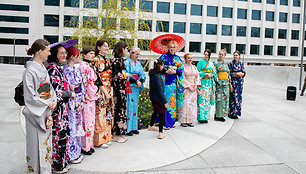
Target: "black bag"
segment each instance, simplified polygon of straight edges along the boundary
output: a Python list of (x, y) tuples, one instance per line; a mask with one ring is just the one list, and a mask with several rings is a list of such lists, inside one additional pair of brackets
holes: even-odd
[(24, 99), (23, 82), (20, 82), (15, 89), (15, 92), (14, 99), (16, 102), (17, 103), (21, 106), (24, 106), (25, 104)]
[(296, 92), (297, 90), (295, 86), (288, 86), (287, 89), (287, 98), (286, 96), (287, 100), (290, 100), (295, 101), (296, 97)]

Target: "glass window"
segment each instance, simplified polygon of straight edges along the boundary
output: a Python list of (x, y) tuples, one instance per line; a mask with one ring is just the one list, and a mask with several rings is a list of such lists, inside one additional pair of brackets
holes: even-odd
[(261, 20), (261, 10), (252, 10), (252, 20)]
[(285, 56), (286, 54), (286, 46), (278, 46), (278, 53), (277, 51), (278, 56)]
[(250, 45), (250, 54), (255, 55), (259, 55), (259, 51), (260, 45)]
[(65, 0), (64, 5), (66, 7), (79, 7), (79, 0)]
[(120, 23), (120, 30), (134, 30), (135, 26), (135, 20), (133, 19), (125, 19), (121, 18)]
[(298, 56), (298, 47), (291, 47), (290, 57), (291, 56)]
[(249, 0), (237, 0), (240, 1), (246, 1), (247, 2)]
[(60, 2), (59, 0), (45, 0), (45, 6), (59, 6)]
[(280, 5), (288, 5), (288, 0), (280, 0)]
[(134, 11), (135, 9), (135, 5), (134, 0), (121, 0), (121, 9), (123, 10), (130, 11)]
[(231, 44), (229, 43), (221, 43), (221, 49), (227, 49), (225, 50), (229, 53), (231, 53)]
[(289, 14), (282, 12), (280, 12), (279, 15), (279, 22), (287, 22), (287, 15)]
[(88, 1), (84, 1), (84, 6), (82, 7), (87, 8), (93, 8), (98, 9), (99, 0), (86, 0)]
[(258, 27), (251, 27), (251, 37), (260, 37), (260, 28)]
[(102, 28), (106, 29), (104, 28), (112, 29), (116, 29), (117, 25), (117, 19), (115, 18), (102, 18)]
[(134, 46), (134, 42), (135, 40), (134, 39), (120, 38), (120, 41), (124, 41), (127, 45), (129, 49), (130, 48)]
[(44, 39), (48, 41), (52, 44), (53, 43), (55, 43), (59, 41), (59, 36), (48, 35), (44, 35)]
[(139, 20), (138, 25), (138, 30), (141, 31), (152, 31), (152, 20)]
[(210, 49), (212, 53), (216, 53), (216, 43), (212, 43), (206, 42), (205, 45), (205, 49)]
[[(13, 39), (1, 38), (0, 39), (0, 44), (12, 45), (14, 44), (14, 40)], [(28, 45), (28, 41), (29, 43), (28, 39), (15, 39), (15, 44), (18, 45)]]
[(264, 55), (273, 55), (273, 46), (269, 45), (265, 45), (264, 48)]
[(97, 40), (97, 38), (95, 37), (82, 37), (81, 41), (82, 43), (82, 45), (89, 46), (90, 46), (94, 47)]
[(153, 1), (141, 0), (139, 3), (139, 7), (141, 11), (148, 12), (152, 12), (153, 10)]
[(227, 36), (232, 36), (232, 26), (230, 25), (222, 25), (222, 35)]
[(275, 4), (275, 0), (266, 0), (266, 3), (269, 4)]
[(218, 7), (216, 6), (207, 6), (207, 16), (216, 17), (218, 16)]
[(0, 21), (11, 22), (15, 22), (28, 23), (29, 21), (29, 17), (25, 17), (13, 16), (4, 16), (0, 15)]
[(191, 4), (191, 15), (203, 16), (202, 15), (202, 5), (199, 5)]
[(236, 51), (237, 49), (240, 53), (244, 54), (245, 52), (246, 45), (244, 44), (236, 44)]
[(190, 23), (190, 33), (193, 34), (201, 34), (202, 28), (202, 24), (200, 23)]
[(304, 47), (304, 56), (306, 56), (306, 47)]
[(222, 17), (225, 18), (232, 18), (233, 8), (227, 7), (223, 7), (222, 10)]
[(168, 2), (159, 2), (158, 0), (157, 5), (157, 13), (169, 13), (170, 7), (170, 3)]
[(200, 53), (201, 51), (201, 42), (190, 42), (189, 45), (189, 52), (196, 52)]
[(85, 16), (83, 16), (83, 27), (86, 28), (98, 28), (98, 21), (97, 17)]
[(299, 30), (292, 30), (291, 33), (291, 39), (294, 40), (299, 40)]
[(237, 28), (236, 33), (237, 31), (236, 36), (241, 36), (245, 37), (246, 35), (246, 27), (244, 26), (237, 26)]
[(141, 50), (150, 51), (150, 44), (151, 40), (139, 39), (138, 42), (138, 46), (140, 49)]
[(185, 22), (174, 22), (173, 25), (173, 32), (176, 33), (185, 33)]
[(44, 18), (44, 26), (48, 26), (59, 27), (59, 15), (46, 15), (45, 13)]
[(156, 32), (169, 32), (169, 21), (157, 21), (156, 26)]
[(0, 6), (0, 10), (4, 10), (15, 11), (29, 11), (29, 6), (23, 5), (15, 5), (5, 4), (1, 4)]
[(244, 9), (238, 8), (237, 13), (237, 18), (240, 19), (247, 19), (247, 9)]
[(279, 29), (278, 38), (281, 39), (286, 39), (287, 34), (287, 30), (285, 29)]
[(292, 17), (292, 23), (300, 23), (300, 14), (294, 14), (293, 12)]
[(252, 2), (261, 3), (261, 0), (252, 0)]
[(217, 25), (215, 24), (206, 24), (206, 34), (211, 35), (217, 35)]
[(73, 16), (65, 15), (64, 18), (64, 27), (74, 27), (74, 28), (78, 26), (79, 18), (79, 16)]
[(274, 29), (272, 28), (265, 28), (265, 38), (273, 38), (274, 33)]
[(300, 0), (293, 0), (293, 6), (300, 7)]
[(0, 27), (0, 33), (12, 33), (25, 34), (29, 34), (29, 29), (27, 28), (23, 28), (9, 27)]
[(272, 11), (266, 11), (266, 21), (274, 21), (274, 12)]
[(186, 14), (186, 4), (182, 3), (174, 3), (174, 14)]

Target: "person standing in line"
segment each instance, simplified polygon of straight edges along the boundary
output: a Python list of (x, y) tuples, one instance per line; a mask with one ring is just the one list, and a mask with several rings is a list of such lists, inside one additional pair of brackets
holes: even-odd
[(52, 173), (64, 173), (68, 172), (69, 167), (68, 166), (70, 146), (70, 132), (68, 116), (68, 101), (70, 97), (75, 98), (76, 94), (68, 90), (68, 84), (65, 77), (63, 73), (63, 66), (66, 61), (67, 53), (63, 45), (60, 44), (51, 48), (51, 54), (48, 58), (49, 65), (47, 67), (48, 73), (50, 77), (50, 81), (56, 93), (57, 99), (57, 105), (56, 109), (52, 113), (53, 122), (52, 133), (52, 148), (53, 152), (52, 157)]
[(204, 59), (200, 60), (197, 65), (197, 69), (198, 69), (201, 81), (201, 85), (198, 90), (199, 94), (198, 95), (198, 108), (197, 119), (199, 123), (207, 123), (210, 118), (211, 107), (215, 102), (214, 98), (216, 86), (216, 83), (218, 83), (218, 79), (215, 67), (212, 61), (210, 60), (211, 52), (208, 48), (204, 52)]
[[(150, 91), (149, 93), (152, 104), (154, 111), (154, 112), (151, 117), (150, 125), (148, 126), (148, 130), (151, 131), (159, 131), (158, 138), (159, 139), (163, 139), (165, 136), (163, 132), (163, 127), (165, 119), (165, 113), (167, 109), (168, 105), (164, 92), (164, 84), (163, 80), (161, 76), (161, 71), (163, 70), (164, 62), (160, 59), (158, 59), (154, 61), (154, 68), (149, 71), (150, 83)], [(158, 114), (159, 118), (159, 128), (157, 128), (154, 124), (155, 121), (157, 117)]]
[(184, 89), (184, 96), (183, 107), (179, 109), (179, 121), (181, 122), (181, 126), (185, 127), (189, 126), (190, 127), (194, 127), (194, 124), (192, 124), (196, 121), (197, 111), (197, 87), (201, 85), (200, 84), (199, 73), (196, 67), (197, 66), (192, 65), (193, 59), (191, 54), (189, 53), (185, 53), (184, 56), (184, 61), (185, 59), (184, 66), (183, 75), (184, 81), (183, 79)]
[[(304, 92), (306, 88), (306, 77), (305, 75), (304, 82), (301, 92), (300, 96), (303, 96), (304, 94)], [(304, 64), (304, 72), (306, 72), (306, 67)]]
[(227, 52), (225, 51), (227, 50), (223, 49), (219, 51), (219, 59), (213, 63), (216, 69), (219, 82), (218, 86), (217, 84), (216, 92), (215, 97), (216, 95), (216, 102), (215, 115), (214, 120), (223, 122), (226, 120), (223, 118), (228, 116), (229, 106), (229, 88), (231, 88), (229, 73), (229, 68), (227, 64), (224, 60)]
[(111, 85), (112, 72), (110, 60), (105, 57), (109, 50), (109, 46), (106, 39), (101, 39), (96, 42), (95, 53), (96, 57), (94, 59), (92, 64), (93, 68), (97, 75), (97, 79), (95, 84), (98, 86), (99, 90), (98, 95), (100, 96), (96, 103), (95, 129), (94, 134), (94, 138), (93, 142), (95, 147), (107, 148), (111, 146), (112, 135), (111, 134), (112, 124), (113, 102), (113, 89)]
[(51, 130), (53, 122), (52, 118), (51, 113), (56, 107), (56, 96), (50, 84), (50, 79), (47, 71), (43, 64), (43, 60), (45, 62), (50, 54), (50, 44), (48, 41), (41, 39), (37, 39), (32, 45), (26, 54), (30, 55), (34, 55), (33, 61), (28, 61), (26, 64), (27, 67), (23, 74), (24, 99), (25, 105), (25, 109), (22, 111), (25, 117), (26, 125), (26, 151), (27, 169), (27, 173), (44, 174), (51, 173), (52, 155), (52, 141)]
[(129, 51), (130, 56), (125, 62), (126, 67), (126, 71), (129, 75), (130, 73), (130, 78), (128, 80), (130, 84), (132, 92), (131, 93), (127, 93), (127, 134), (128, 136), (132, 136), (134, 134), (139, 134), (138, 127), (138, 103), (140, 91), (143, 89), (143, 84), (145, 80), (145, 73), (143, 68), (141, 64), (137, 59), (140, 54), (140, 49), (136, 47), (132, 47)]
[(67, 59), (67, 64), (64, 65), (63, 72), (69, 85), (70, 91), (76, 92), (76, 98), (70, 98), (68, 104), (68, 116), (70, 131), (70, 146), (69, 161), (73, 164), (77, 164), (81, 162), (84, 158), (81, 154), (81, 137), (84, 136), (84, 132), (82, 124), (83, 120), (83, 117), (81, 113), (83, 109), (84, 105), (84, 95), (85, 91), (80, 70), (75, 64), (80, 61), (80, 50), (74, 47), (70, 47), (66, 49), (68, 53)]

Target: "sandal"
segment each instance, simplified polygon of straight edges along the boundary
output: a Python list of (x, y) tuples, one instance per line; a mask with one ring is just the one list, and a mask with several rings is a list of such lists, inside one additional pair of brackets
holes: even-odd
[(163, 139), (165, 136), (165, 134), (160, 132), (158, 136), (158, 139)]

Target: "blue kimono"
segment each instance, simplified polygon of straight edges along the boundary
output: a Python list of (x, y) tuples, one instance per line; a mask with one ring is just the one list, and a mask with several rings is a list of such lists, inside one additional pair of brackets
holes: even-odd
[(125, 61), (126, 67), (126, 73), (129, 73), (130, 75), (129, 79), (128, 79), (131, 84), (132, 93), (127, 93), (127, 134), (131, 131), (138, 130), (138, 106), (139, 94), (142, 89), (143, 89), (143, 85), (140, 87), (137, 86), (137, 80), (141, 82), (143, 84), (145, 80), (145, 74), (142, 66), (140, 62), (136, 61), (134, 65), (133, 61), (129, 58)]
[[(183, 70), (184, 66), (182, 61), (179, 56), (175, 55), (173, 56), (168, 52), (164, 54), (158, 59), (160, 59), (164, 61), (164, 68), (162, 72), (163, 76), (162, 77), (165, 84), (165, 96), (167, 100), (168, 106), (167, 110), (165, 113), (165, 123), (166, 128), (172, 127), (175, 124), (176, 112), (177, 107), (178, 109), (183, 107), (184, 90), (183, 83)], [(167, 71), (168, 67), (170, 67), (175, 70), (176, 70), (176, 74), (166, 74), (166, 69)]]

